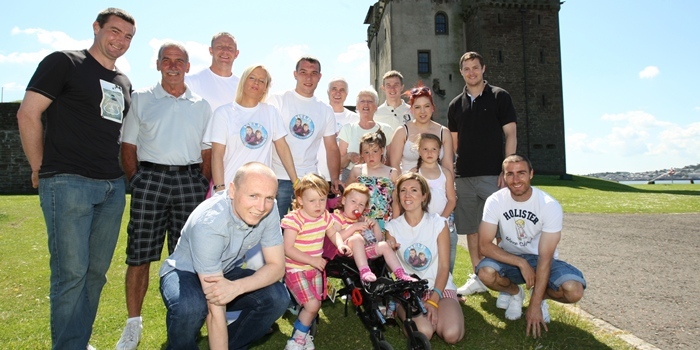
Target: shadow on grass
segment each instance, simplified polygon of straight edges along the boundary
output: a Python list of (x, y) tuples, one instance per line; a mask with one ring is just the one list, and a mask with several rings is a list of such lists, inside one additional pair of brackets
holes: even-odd
[[(644, 193), (661, 193), (679, 195), (700, 196), (700, 185), (697, 190), (687, 190), (665, 189), (667, 185), (659, 184), (653, 189), (642, 189), (628, 185), (606, 180), (581, 176), (572, 176), (572, 180), (561, 180), (559, 176), (545, 175), (539, 175), (535, 174), (532, 184), (536, 186), (547, 186), (564, 187), (576, 189), (588, 189), (611, 192)], [(690, 187), (695, 185), (686, 185)]]

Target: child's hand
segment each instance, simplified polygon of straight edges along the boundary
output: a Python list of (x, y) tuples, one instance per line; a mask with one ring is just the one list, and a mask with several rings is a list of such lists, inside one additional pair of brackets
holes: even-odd
[(342, 254), (349, 257), (352, 257), (353, 253), (351, 248), (347, 245), (346, 244), (342, 244), (338, 246), (338, 251)]
[(355, 232), (361, 232), (368, 229), (370, 227), (370, 223), (366, 221), (360, 221), (351, 225), (352, 227), (352, 231)]
[(310, 265), (319, 270), (322, 271), (324, 270), (327, 262), (324, 258), (320, 257), (313, 257)]

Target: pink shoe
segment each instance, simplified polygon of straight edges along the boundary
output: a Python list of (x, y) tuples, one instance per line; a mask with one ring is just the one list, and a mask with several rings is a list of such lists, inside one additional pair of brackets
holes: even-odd
[(413, 282), (418, 280), (414, 278), (407, 274), (403, 268), (401, 266), (394, 271), (394, 275), (395, 275), (397, 279), (405, 281), (409, 281)]
[(360, 277), (363, 282), (373, 282), (377, 279), (375, 274), (370, 270), (368, 266), (363, 266), (365, 267), (360, 268)]

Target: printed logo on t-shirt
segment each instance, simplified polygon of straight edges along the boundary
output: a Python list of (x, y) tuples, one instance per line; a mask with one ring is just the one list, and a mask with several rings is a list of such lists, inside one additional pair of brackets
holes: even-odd
[(292, 135), (297, 138), (302, 139), (306, 139), (313, 135), (315, 129), (314, 124), (310, 117), (302, 114), (298, 114), (291, 119), (289, 127)]
[(261, 125), (257, 123), (252, 122), (246, 124), (241, 128), (240, 133), (241, 140), (246, 147), (252, 149), (256, 149), (262, 147), (268, 139), (268, 133), (266, 129)]
[(121, 124), (123, 120), (124, 100), (123, 92), (121, 86), (100, 79), (100, 83), (102, 91), (102, 99), (100, 103), (101, 115), (103, 118)]
[(410, 114), (404, 114), (403, 117), (403, 122), (406, 123), (411, 121), (412, 117)]
[(429, 266), (432, 259), (432, 254), (429, 248), (419, 243), (417, 243), (410, 246), (404, 252), (404, 261), (411, 265), (414, 270), (420, 271), (424, 270)]
[(537, 225), (539, 219), (536, 214), (528, 210), (520, 209), (512, 209), (502, 213), (503, 217), (507, 220), (505, 225), (513, 225), (514, 229), (516, 242), (510, 235), (505, 235), (505, 241), (515, 246), (521, 247), (525, 247), (532, 243), (533, 237), (530, 231), (526, 227), (528, 220), (533, 225)]

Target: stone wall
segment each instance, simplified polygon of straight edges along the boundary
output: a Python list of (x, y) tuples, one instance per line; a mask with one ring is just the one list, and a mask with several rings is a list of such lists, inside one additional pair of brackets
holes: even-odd
[(20, 103), (0, 103), (0, 194), (36, 194), (38, 190), (31, 188), (31, 169), (22, 149), (18, 128), (16, 113), (19, 107)]
[[(441, 88), (445, 90), (445, 97), (435, 96), (436, 121), (446, 124), (446, 109), (451, 99), (462, 91), (464, 83), (459, 71), (459, 59), (465, 51), (478, 51), (485, 59), (486, 68), (485, 79), (492, 84), (506, 89), (512, 96), (518, 117), (518, 152), (531, 158), (537, 173), (564, 175), (566, 170), (559, 18), (560, 4), (558, 0), (380, 0), (372, 6), (365, 21), (368, 26), (368, 43), (370, 50), (371, 81), (378, 88), (381, 83), (378, 78), (388, 69), (397, 69), (403, 73), (407, 89), (419, 78), (430, 87), (433, 79), (439, 79)], [(431, 50), (432, 70), (431, 75), (417, 75), (416, 50)], [(434, 35), (434, 17), (437, 11), (445, 12), (449, 19), (449, 36)]]
[(504, 88), (511, 94), (518, 118), (518, 139), (517, 152), (526, 155), (532, 160), (535, 170), (541, 174), (566, 174), (566, 168), (561, 61), (558, 14), (560, 7), (559, 2), (550, 0), (502, 1), (465, 0), (463, 4), (465, 19), (467, 51), (477, 51), (484, 57), (486, 67), (485, 79), (494, 85)]

